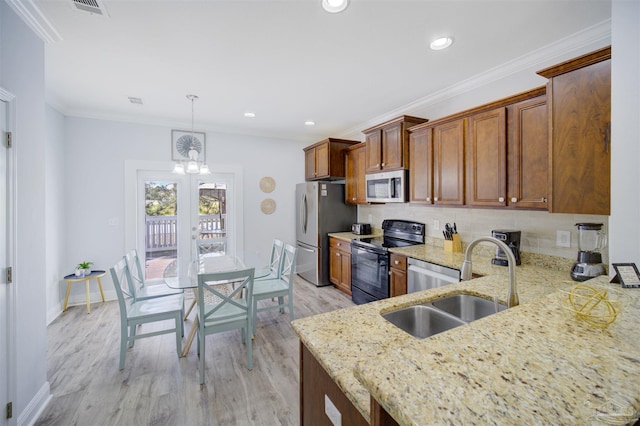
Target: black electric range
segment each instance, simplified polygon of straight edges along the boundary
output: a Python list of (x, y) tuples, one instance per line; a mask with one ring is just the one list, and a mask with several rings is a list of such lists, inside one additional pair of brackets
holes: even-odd
[(351, 261), (352, 299), (356, 305), (390, 297), (389, 274), (389, 248), (409, 246), (419, 244), (424, 244), (425, 238), (425, 225), (421, 223), (402, 220), (383, 220), (383, 236), (352, 239), (351, 247), (352, 255)]

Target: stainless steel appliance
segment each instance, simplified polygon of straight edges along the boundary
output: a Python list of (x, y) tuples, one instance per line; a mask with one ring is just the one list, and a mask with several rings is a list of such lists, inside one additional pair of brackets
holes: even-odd
[(396, 170), (398, 171), (385, 172), (369, 174), (365, 175), (366, 187), (366, 201), (376, 203), (403, 202), (407, 202), (408, 190), (408, 170)]
[[(510, 248), (514, 255), (516, 261), (516, 265), (521, 265), (520, 252), (521, 231), (515, 230), (493, 230), (491, 236), (503, 242)], [(504, 251), (500, 247), (496, 247), (496, 257), (492, 259), (491, 263), (495, 265), (508, 266), (508, 260)]]
[(408, 258), (407, 285), (407, 294), (439, 287), (450, 284), (460, 282), (460, 270), (451, 268), (412, 258)]
[(344, 184), (329, 182), (305, 182), (296, 185), (296, 241), (298, 249), (296, 271), (298, 275), (317, 286), (332, 285), (329, 281), (329, 242), (328, 233), (351, 231), (351, 226), (357, 219), (357, 213), (356, 206), (345, 204)]
[(355, 304), (362, 304), (390, 297), (389, 276), (389, 248), (420, 244), (424, 244), (425, 238), (425, 225), (421, 223), (402, 220), (384, 220), (382, 224), (383, 237), (353, 239), (351, 246), (352, 255), (351, 260), (352, 299)]
[(352, 233), (358, 235), (366, 235), (371, 234), (371, 225), (367, 223), (356, 223), (352, 224)]
[(572, 266), (571, 273), (571, 279), (582, 282), (605, 273), (601, 252), (605, 245), (606, 238), (602, 229), (603, 223), (577, 223), (578, 233), (578, 246), (579, 250), (576, 263)]

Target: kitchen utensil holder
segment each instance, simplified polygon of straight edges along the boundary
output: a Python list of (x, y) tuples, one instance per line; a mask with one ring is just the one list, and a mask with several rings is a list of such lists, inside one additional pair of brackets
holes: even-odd
[(444, 250), (447, 252), (461, 253), (462, 251), (462, 246), (461, 239), (459, 234), (455, 233), (456, 234), (452, 234), (452, 240), (444, 240)]

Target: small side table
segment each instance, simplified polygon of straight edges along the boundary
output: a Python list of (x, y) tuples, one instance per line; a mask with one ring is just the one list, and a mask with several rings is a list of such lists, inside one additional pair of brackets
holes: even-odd
[(83, 276), (77, 276), (74, 274), (70, 274), (64, 277), (67, 282), (67, 289), (63, 308), (63, 312), (66, 311), (71, 285), (74, 282), (79, 282), (84, 281), (86, 288), (86, 297), (87, 313), (90, 314), (90, 286), (89, 284), (91, 279), (96, 279), (102, 298), (102, 302), (105, 302), (103, 290), (101, 282), (101, 278), (105, 275), (106, 271), (102, 270), (93, 270), (90, 274)]

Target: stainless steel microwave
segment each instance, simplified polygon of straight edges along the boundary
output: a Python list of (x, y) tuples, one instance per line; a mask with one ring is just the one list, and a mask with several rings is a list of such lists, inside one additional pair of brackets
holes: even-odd
[(396, 171), (384, 172), (365, 175), (366, 185), (366, 201), (376, 203), (403, 202), (407, 202), (408, 179), (408, 170), (398, 170)]

